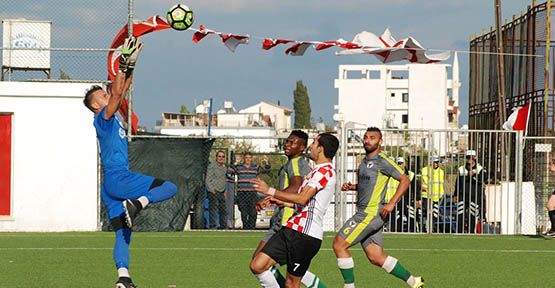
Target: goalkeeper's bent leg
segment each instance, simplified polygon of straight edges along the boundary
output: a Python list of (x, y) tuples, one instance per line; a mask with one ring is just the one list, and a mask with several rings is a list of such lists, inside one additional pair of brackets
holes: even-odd
[[(149, 203), (155, 203), (163, 201), (168, 199), (174, 196), (177, 192), (177, 186), (169, 181), (165, 181), (159, 179), (155, 179), (151, 187), (146, 195), (145, 195)], [(143, 208), (146, 206), (143, 202)], [(160, 181), (163, 181), (161, 184)]]

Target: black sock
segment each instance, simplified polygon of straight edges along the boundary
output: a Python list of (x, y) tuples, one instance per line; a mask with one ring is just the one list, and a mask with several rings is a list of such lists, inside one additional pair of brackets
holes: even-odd
[(132, 283), (132, 281), (130, 277), (119, 277), (119, 281), (122, 281), (128, 283)]
[(548, 212), (551, 223), (551, 231), (555, 231), (555, 210), (553, 210)]

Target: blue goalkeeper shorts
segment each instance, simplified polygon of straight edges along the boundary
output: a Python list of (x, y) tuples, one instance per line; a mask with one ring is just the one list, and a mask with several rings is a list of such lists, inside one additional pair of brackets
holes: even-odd
[(151, 186), (155, 179), (154, 177), (141, 174), (127, 170), (119, 170), (117, 171), (107, 171), (103, 176), (103, 182), (101, 190), (101, 197), (103, 202), (106, 206), (109, 218), (110, 219), (118, 217), (124, 213), (122, 201), (126, 199), (137, 199), (142, 196), (145, 196), (149, 191)]

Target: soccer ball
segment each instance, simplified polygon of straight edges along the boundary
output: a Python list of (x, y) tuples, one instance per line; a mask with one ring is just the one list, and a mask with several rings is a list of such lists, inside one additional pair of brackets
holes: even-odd
[(183, 4), (176, 4), (170, 8), (170, 9), (167, 13), (167, 22), (173, 29), (182, 31), (188, 29), (193, 23), (193, 11), (187, 6)]

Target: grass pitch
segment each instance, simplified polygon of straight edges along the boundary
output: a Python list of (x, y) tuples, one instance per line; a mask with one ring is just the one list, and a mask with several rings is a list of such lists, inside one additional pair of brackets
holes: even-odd
[[(425, 276), (427, 287), (553, 287), (555, 240), (541, 237), (511, 236), (394, 235), (385, 235), (385, 248), (387, 253), (398, 258), (405, 267), (415, 275)], [(259, 287), (256, 279), (250, 272), (248, 266), (254, 249), (263, 236), (263, 232), (224, 232), (146, 233), (134, 233), (131, 248), (131, 274), (135, 283), (141, 288), (194, 287)], [(112, 258), (113, 233), (92, 232), (88, 233), (0, 233), (0, 287), (113, 287), (117, 277)], [(355, 274), (357, 287), (406, 287), (406, 284), (369, 263), (359, 246), (351, 248), (355, 262)], [(334, 234), (327, 233), (319, 253), (312, 262), (310, 270), (319, 276), (330, 287), (342, 287), (342, 280), (331, 246)]]

